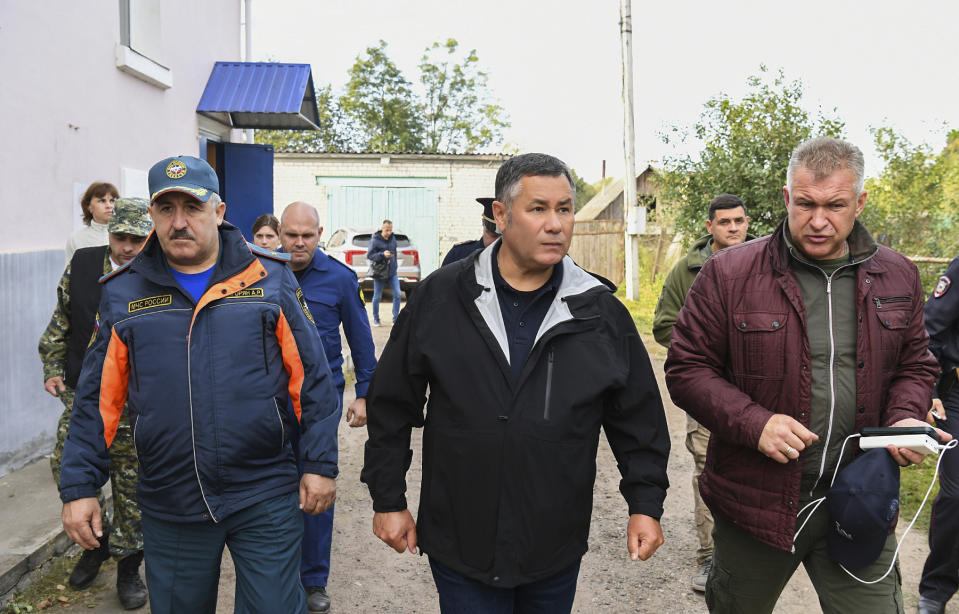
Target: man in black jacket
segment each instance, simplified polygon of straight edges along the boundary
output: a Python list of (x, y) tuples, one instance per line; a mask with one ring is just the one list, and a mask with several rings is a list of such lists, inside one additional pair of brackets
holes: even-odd
[[(374, 510), (374, 534), (398, 551), (423, 549), (428, 555), (443, 612), (521, 611), (536, 604), (536, 611), (569, 612), (572, 606), (580, 560), (587, 548), (599, 430), (603, 426), (623, 476), (620, 489), (628, 505), (627, 548), (633, 560), (649, 558), (664, 540), (659, 523), (668, 482), (666, 474), (669, 440), (660, 394), (644, 347), (628, 312), (607, 286), (565, 257), (572, 235), (575, 188), (569, 170), (559, 159), (543, 154), (526, 154), (508, 160), (497, 172), (494, 215), (503, 239), (426, 278), (401, 315), (382, 356), (368, 394), (368, 439), (362, 479), (370, 488)], [(405, 498), (405, 474), (411, 462), (410, 429), (424, 426), (422, 487), (418, 522), (414, 522)], [(423, 411), (427, 386), (430, 392), (428, 414)]]

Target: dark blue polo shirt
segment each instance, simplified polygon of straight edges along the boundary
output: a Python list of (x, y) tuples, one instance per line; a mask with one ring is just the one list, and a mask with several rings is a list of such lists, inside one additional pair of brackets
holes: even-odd
[(502, 277), (499, 271), (497, 259), (500, 243), (494, 247), (491, 260), (493, 278), (509, 344), (510, 364), (514, 382), (518, 382), (528, 356), (532, 348), (538, 331), (561, 284), (563, 275), (561, 262), (555, 265), (550, 279), (536, 291), (519, 291), (512, 288)]

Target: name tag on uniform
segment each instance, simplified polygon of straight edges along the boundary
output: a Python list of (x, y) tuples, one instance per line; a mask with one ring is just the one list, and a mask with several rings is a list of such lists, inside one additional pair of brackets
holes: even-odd
[(166, 295), (163, 295), (139, 299), (140, 300), (131, 301), (128, 305), (128, 312), (131, 313), (137, 311), (162, 306), (172, 305), (172, 297), (171, 293)]

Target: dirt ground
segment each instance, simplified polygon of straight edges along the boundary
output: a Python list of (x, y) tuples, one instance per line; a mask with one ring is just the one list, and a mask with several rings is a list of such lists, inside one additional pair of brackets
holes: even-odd
[[(617, 489), (619, 477), (614, 458), (604, 440), (600, 447), (589, 550), (583, 559), (574, 608), (575, 613), (707, 613), (703, 597), (689, 588), (689, 579), (694, 572), (696, 540), (692, 513), (691, 458), (684, 446), (685, 415), (664, 396), (672, 443), (669, 465), (670, 484), (662, 522), (666, 541), (648, 562), (630, 562), (625, 547), (626, 506)], [(395, 553), (371, 534), (372, 510), (368, 490), (359, 482), (366, 432), (340, 424), (340, 468), (329, 592), (335, 613), (433, 614), (440, 612), (426, 557)], [(906, 612), (915, 611), (918, 581), (927, 550), (925, 533), (916, 532), (909, 535), (901, 553)], [(788, 585), (775, 611), (780, 614), (807, 614), (821, 612), (817, 598), (804, 572), (800, 570)], [(102, 588), (80, 604), (52, 609), (58, 612), (121, 612), (112, 588), (115, 578), (111, 567), (95, 584)], [(218, 613), (233, 612), (233, 586), (235, 579), (228, 555), (224, 557)], [(420, 483), (420, 432), (414, 432), (414, 463), (408, 475), (408, 497), (415, 517)], [(662, 391), (663, 351), (650, 342), (649, 349)], [(384, 347), (391, 327), (387, 325), (373, 329), (378, 352)], [(951, 603), (946, 612), (959, 614), (959, 604)], [(352, 390), (347, 390), (346, 406), (352, 399)]]

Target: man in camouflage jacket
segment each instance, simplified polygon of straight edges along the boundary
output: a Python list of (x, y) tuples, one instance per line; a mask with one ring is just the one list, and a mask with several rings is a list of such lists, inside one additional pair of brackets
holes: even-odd
[[(118, 199), (108, 225), (109, 245), (78, 249), (73, 255), (57, 287), (57, 304), (50, 321), (39, 342), (45, 389), (64, 403), (64, 411), (59, 420), (55, 447), (51, 456), (51, 466), (54, 479), (59, 486), (62, 452), (71, 418), (75, 390), (84, 353), (93, 333), (100, 293), (99, 278), (132, 260), (139, 252), (153, 227), (145, 199)], [(113, 513), (113, 523), (103, 516), (104, 533), (109, 535), (96, 550), (84, 552), (71, 574), (69, 581), (72, 587), (79, 590), (88, 587), (95, 579), (101, 565), (111, 554), (118, 562), (117, 588), (121, 603), (128, 609), (142, 606), (146, 600), (146, 591), (138, 572), (143, 553), (140, 514), (136, 501), (137, 461), (129, 422), (121, 422), (115, 440), (109, 450)], [(101, 509), (105, 509), (102, 493), (98, 492)]]

